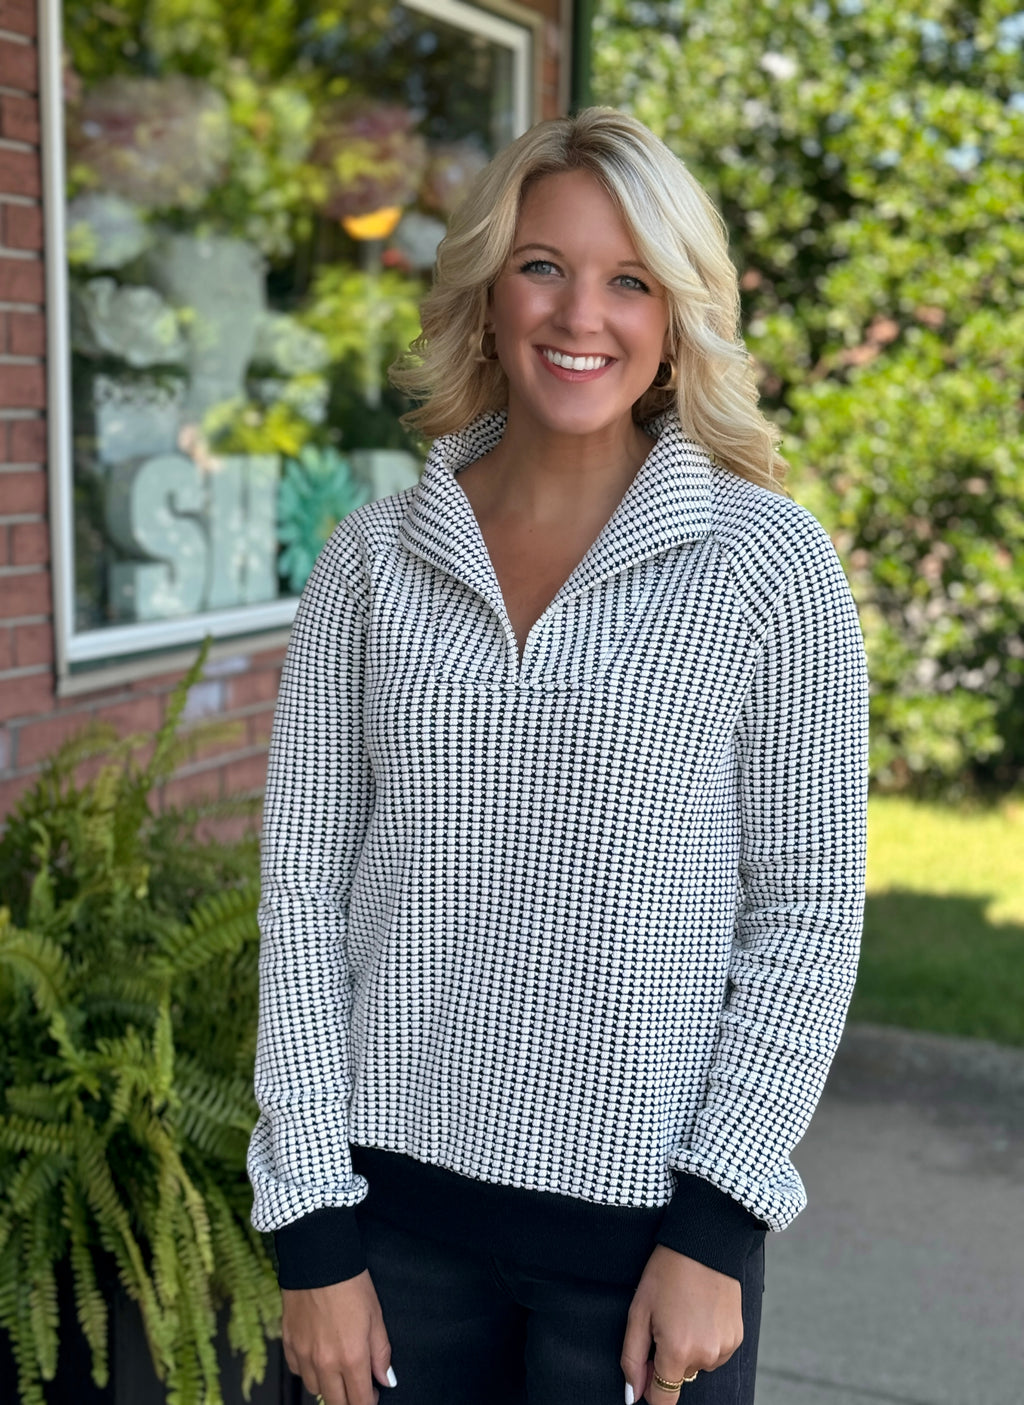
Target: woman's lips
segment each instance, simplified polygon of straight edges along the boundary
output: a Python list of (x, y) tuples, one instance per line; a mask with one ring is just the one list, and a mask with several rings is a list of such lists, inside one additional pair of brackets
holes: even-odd
[(539, 347), (538, 352), (546, 368), (559, 379), (575, 381), (594, 379), (599, 376), (614, 363), (615, 358), (599, 355), (575, 355), (548, 347)]

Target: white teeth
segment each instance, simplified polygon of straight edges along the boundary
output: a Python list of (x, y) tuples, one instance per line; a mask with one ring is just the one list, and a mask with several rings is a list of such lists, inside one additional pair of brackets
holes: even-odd
[(612, 358), (601, 356), (572, 356), (550, 349), (543, 349), (542, 353), (547, 360), (554, 364), (563, 368), (578, 372), (596, 370), (608, 364)]

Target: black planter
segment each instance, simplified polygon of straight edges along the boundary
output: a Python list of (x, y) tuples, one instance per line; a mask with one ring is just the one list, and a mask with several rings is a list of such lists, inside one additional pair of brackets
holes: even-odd
[[(166, 1392), (154, 1372), (138, 1308), (122, 1291), (114, 1292), (110, 1317), (110, 1384), (98, 1389), (91, 1379), (91, 1352), (77, 1325), (69, 1280), (65, 1277), (58, 1286), (61, 1327), (57, 1376), (44, 1388), (48, 1405), (166, 1405)], [(314, 1400), (287, 1368), (279, 1341), (268, 1342), (268, 1365), (264, 1381), (251, 1390), (248, 1405), (314, 1405)], [(217, 1345), (224, 1405), (247, 1405), (242, 1393), (240, 1360), (230, 1352), (225, 1331), (221, 1331)], [(16, 1368), (7, 1335), (0, 1332), (0, 1403), (14, 1405), (19, 1401)]]

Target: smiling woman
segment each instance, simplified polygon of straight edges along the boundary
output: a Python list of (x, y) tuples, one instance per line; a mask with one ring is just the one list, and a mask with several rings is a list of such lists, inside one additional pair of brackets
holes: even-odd
[(438, 437), (416, 488), (350, 513), (322, 552), (299, 605), (276, 715), (265, 811), (259, 1118), (250, 1151), (257, 1228), (276, 1233), (288, 1360), (328, 1405), (370, 1405), (376, 1382), (421, 1405), (628, 1404), (751, 1405), (767, 1230), (783, 1230), (806, 1199), (790, 1157), (818, 1098), (852, 990), (863, 902), (866, 686), (856, 613), (830, 541), (812, 517), (777, 491), (781, 468), (737, 330), (738, 292), (720, 220), (680, 163), (636, 121), (605, 109), (534, 127), (475, 179), (443, 242), (413, 361), (393, 376), (426, 401), (409, 419)]

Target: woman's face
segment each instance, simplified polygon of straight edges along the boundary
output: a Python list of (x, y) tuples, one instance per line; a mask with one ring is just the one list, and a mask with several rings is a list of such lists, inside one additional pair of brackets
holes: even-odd
[(498, 358), (509, 381), (509, 424), (530, 421), (533, 429), (571, 435), (601, 434), (632, 421), (632, 406), (649, 387), (664, 356), (669, 316), (664, 291), (643, 264), (612, 199), (592, 175), (582, 170), (544, 176), (529, 188), (522, 204), (511, 257), (492, 289), (487, 325), (494, 331)]

